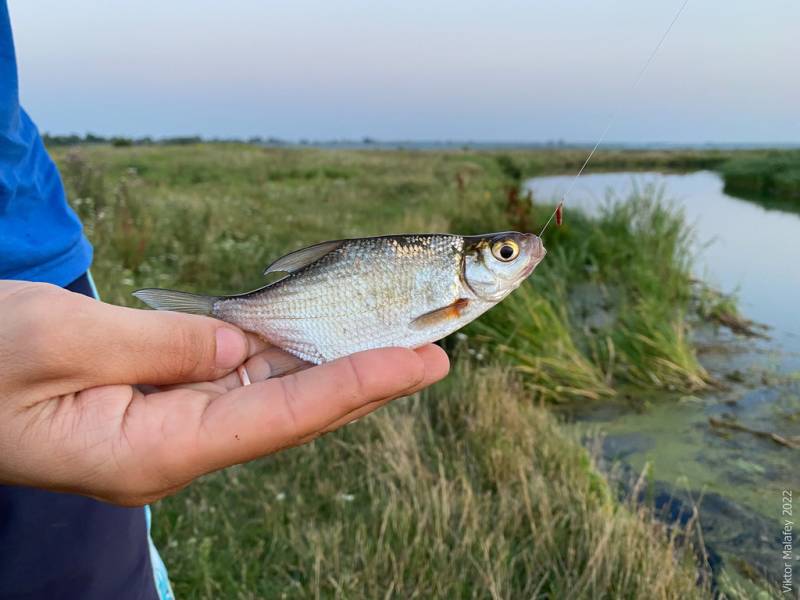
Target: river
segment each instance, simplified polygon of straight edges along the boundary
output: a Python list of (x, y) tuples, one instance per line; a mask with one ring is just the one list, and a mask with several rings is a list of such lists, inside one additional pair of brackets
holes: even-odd
[[(721, 572), (744, 585), (757, 573), (777, 586), (782, 568), (780, 535), (783, 524), (781, 502), (785, 489), (800, 499), (800, 452), (746, 432), (721, 431), (709, 426), (709, 417), (733, 419), (745, 426), (786, 436), (800, 436), (800, 259), (800, 214), (772, 209), (724, 194), (722, 181), (715, 173), (703, 171), (686, 174), (627, 172), (583, 175), (576, 184), (565, 207), (565, 219), (575, 209), (596, 214), (608, 200), (627, 198), (635, 187), (653, 186), (662, 191), (666, 200), (683, 212), (694, 230), (695, 275), (727, 293), (736, 293), (742, 314), (769, 327), (767, 340), (727, 336), (722, 344), (701, 344), (700, 359), (713, 375), (726, 383), (726, 388), (695, 397), (652, 398), (645, 410), (617, 400), (575, 408), (570, 415), (581, 431), (592, 430), (603, 435), (603, 459), (636, 474), (649, 465), (653, 483), (650, 490), (656, 505), (668, 518), (685, 517), (692, 505), (699, 506), (700, 521), (711, 564), (718, 578)], [(536, 202), (555, 202), (569, 188), (573, 175), (534, 178), (526, 183)]]

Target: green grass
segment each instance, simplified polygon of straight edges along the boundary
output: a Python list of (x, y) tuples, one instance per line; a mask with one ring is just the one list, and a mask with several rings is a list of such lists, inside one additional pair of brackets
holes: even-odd
[[(597, 219), (588, 219), (571, 212), (564, 227), (549, 229), (546, 238), (550, 253), (531, 279), (499, 306), (465, 331), (479, 344), (487, 344), (490, 351), (506, 354), (536, 392), (548, 400), (593, 399), (614, 394), (616, 385), (631, 384), (639, 387), (692, 392), (704, 388), (709, 378), (697, 359), (689, 334), (689, 315), (696, 312), (692, 302), (690, 232), (681, 213), (670, 208), (658, 189), (650, 187), (632, 192), (632, 197), (606, 205)], [(470, 209), (457, 221), (466, 229), (474, 229), (479, 221), (500, 230), (516, 217), (519, 209), (515, 204), (512, 211)], [(536, 214), (524, 218), (528, 221), (543, 223), (553, 208), (534, 204)]]
[[(514, 193), (520, 175), (548, 155), (536, 152), (529, 155), (456, 152), (357, 152), (266, 149), (242, 145), (203, 145), (167, 147), (96, 147), (67, 151), (62, 163), (65, 180), (92, 239), (100, 241), (94, 271), (112, 303), (132, 304), (131, 291), (138, 287), (171, 287), (208, 293), (227, 293), (259, 287), (264, 266), (285, 252), (323, 239), (415, 231), (447, 231), (475, 233), (543, 224), (553, 207), (531, 204)], [(703, 387), (705, 375), (688, 340), (686, 318), (690, 309), (688, 231), (681, 216), (667, 209), (655, 190), (640, 190), (632, 202), (610, 205), (598, 222), (572, 214), (563, 229), (551, 228), (546, 239), (551, 253), (528, 284), (470, 329), (495, 352), (505, 354), (526, 374), (530, 387), (551, 399), (596, 398), (614, 393), (614, 383), (690, 391)], [(571, 291), (586, 285), (613, 307), (603, 327), (590, 326), (576, 312)], [(574, 156), (568, 152), (560, 160), (567, 164)], [(658, 155), (665, 165), (675, 161)]]
[(161, 503), (156, 511), (157, 537), (180, 597), (497, 598), (683, 598), (702, 597), (708, 591), (695, 583), (698, 576), (690, 546), (655, 522), (646, 511), (616, 504), (585, 450), (563, 432), (548, 411), (522, 400), (527, 395), (507, 370), (497, 366), (477, 367), (462, 359), (449, 380), (416, 397), (401, 402), (333, 436), (273, 458), (212, 475), (179, 496)]
[(780, 206), (800, 206), (800, 151), (766, 151), (734, 158), (724, 163), (721, 168), (721, 174), (725, 180), (725, 193)]
[[(449, 380), (309, 446), (211, 476), (155, 506), (156, 534), (180, 597), (565, 597), (693, 597), (709, 591), (697, 585), (698, 571), (683, 532), (664, 530), (643, 509), (618, 505), (581, 445), (560, 427), (540, 401), (589, 401), (615, 393), (619, 386), (681, 390), (702, 388), (705, 378), (687, 334), (687, 315), (693, 310), (688, 275), (687, 230), (681, 216), (666, 209), (655, 190), (642, 190), (630, 203), (613, 205), (597, 220), (570, 213), (564, 226), (547, 232), (548, 256), (528, 283), (466, 330), (466, 342), (447, 341), (457, 360)], [(134, 306), (131, 290), (155, 285), (209, 293), (233, 293), (262, 285), (262, 267), (286, 252), (323, 239), (404, 232), (446, 231), (473, 233), (542, 224), (553, 207), (531, 205), (514, 191), (520, 178), (536, 171), (569, 168), (581, 153), (388, 152), (269, 149), (239, 144), (77, 147), (55, 151), (71, 198), (97, 250), (93, 270), (104, 300)], [(647, 169), (725, 160), (717, 154), (608, 153), (599, 166), (625, 160)]]

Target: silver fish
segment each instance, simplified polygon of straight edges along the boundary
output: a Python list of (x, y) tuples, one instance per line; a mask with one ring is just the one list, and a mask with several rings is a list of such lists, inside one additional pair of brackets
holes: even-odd
[(269, 342), (304, 360), (318, 364), (363, 350), (394, 346), (413, 348), (438, 340), (461, 328), (501, 301), (530, 275), (546, 254), (541, 239), (534, 234), (503, 232), (474, 236), (438, 234), (404, 235), (351, 239), (324, 242), (290, 253), (269, 265), (264, 274), (285, 273), (284, 277), (260, 289), (233, 296), (206, 296), (152, 288), (135, 291), (134, 295), (153, 308), (213, 316), (260, 335)]

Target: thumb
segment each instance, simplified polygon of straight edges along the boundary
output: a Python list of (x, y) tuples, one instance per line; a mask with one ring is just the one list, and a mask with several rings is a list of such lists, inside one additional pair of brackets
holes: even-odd
[(149, 384), (158, 385), (217, 379), (234, 369), (248, 357), (248, 339), (242, 331), (235, 327), (212, 318), (185, 314), (126, 308), (103, 303), (71, 293), (58, 311), (59, 323), (51, 352), (57, 355), (55, 372), (84, 386), (111, 384)]

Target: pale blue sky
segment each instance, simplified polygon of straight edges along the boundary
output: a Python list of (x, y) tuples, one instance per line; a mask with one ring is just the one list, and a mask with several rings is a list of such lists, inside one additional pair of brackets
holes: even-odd
[(9, 0), (16, 41), (23, 103), (45, 131), (135, 135), (275, 136), (291, 139), (355, 138), (500, 141), (594, 141), (618, 106), (620, 112), (607, 138), (626, 142), (800, 142), (800, 3), (795, 0), (692, 0), (637, 90), (628, 94), (629, 85), (679, 6), (681, 0), (415, 1), (396, 2), (303, 0), (288, 2), (177, 0), (167, 1)]

